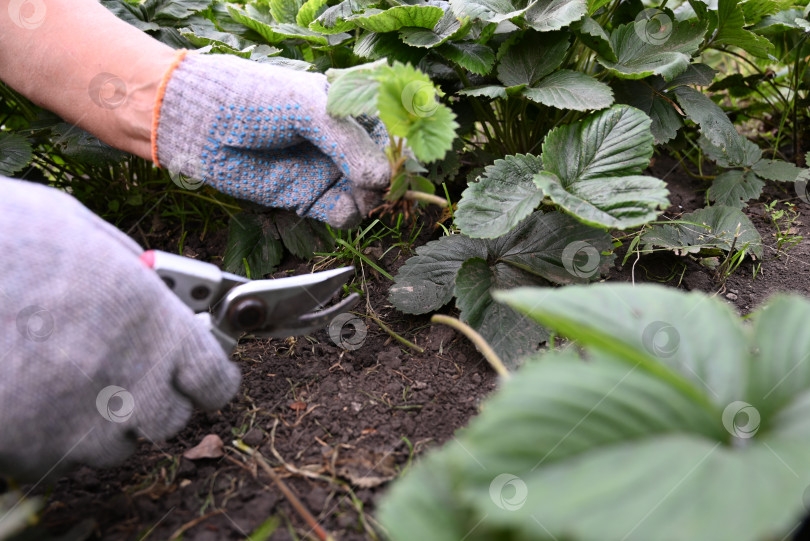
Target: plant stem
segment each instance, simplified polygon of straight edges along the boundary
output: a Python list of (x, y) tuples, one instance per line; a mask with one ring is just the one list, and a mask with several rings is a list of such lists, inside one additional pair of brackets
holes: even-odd
[(448, 201), (445, 199), (435, 195), (411, 190), (407, 190), (403, 196), (403, 199), (414, 201), (418, 201), (437, 205), (443, 208), (448, 207)]
[(334, 541), (333, 537), (323, 530), (309, 511), (273, 470), (266, 461), (260, 452), (243, 443), (240, 439), (233, 442), (236, 448), (252, 457), (256, 462), (268, 475), (287, 499), (296, 511), (305, 521), (319, 539), (323, 541)]
[(478, 350), (485, 358), (496, 372), (500, 376), (505, 380), (509, 379), (511, 375), (500, 358), (482, 336), (468, 325), (457, 319), (444, 315), (436, 314), (431, 317), (431, 322), (445, 324), (457, 330), (466, 336), (475, 345)]
[(420, 353), (424, 353), (425, 349), (408, 340), (394, 331), (378, 318), (370, 313), (366, 315), (376, 323), (386, 332), (393, 338), (410, 348)]

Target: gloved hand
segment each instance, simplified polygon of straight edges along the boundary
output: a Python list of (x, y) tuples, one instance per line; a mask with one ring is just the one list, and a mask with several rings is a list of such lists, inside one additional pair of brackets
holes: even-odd
[(338, 227), (351, 227), (378, 204), (390, 181), (390, 166), (382, 149), (387, 141), (384, 127), (378, 120), (365, 129), (356, 120), (332, 118), (326, 111), (327, 83), (324, 75), (262, 64), (227, 55), (201, 55), (189, 53), (170, 74), (154, 120), (153, 149), (155, 163), (210, 184), (220, 191), (268, 206), (295, 210), (299, 216), (312, 217)]
[(140, 248), (125, 235), (97, 217), (70, 196), (50, 188), (0, 177), (0, 331), (0, 474), (26, 480), (64, 470), (78, 463), (100, 466), (111, 465), (133, 452), (137, 436), (157, 442), (174, 434), (187, 423), (194, 405), (211, 410), (221, 407), (236, 393), (240, 379), (238, 367), (229, 361), (216, 340), (155, 274), (139, 261)]

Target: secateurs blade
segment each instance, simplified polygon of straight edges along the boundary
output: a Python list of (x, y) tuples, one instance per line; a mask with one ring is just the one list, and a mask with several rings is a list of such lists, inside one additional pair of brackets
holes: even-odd
[(222, 271), (212, 264), (161, 251), (153, 250), (142, 253), (141, 260), (149, 267), (154, 269), (167, 286), (207, 324), (226, 352), (232, 351), (241, 335), (247, 331), (258, 337), (282, 338), (310, 333), (324, 327), (336, 316), (349, 310), (360, 299), (356, 292), (326, 308), (322, 308), (342, 287), (354, 273), (353, 266), (297, 276), (263, 280), (252, 280)]

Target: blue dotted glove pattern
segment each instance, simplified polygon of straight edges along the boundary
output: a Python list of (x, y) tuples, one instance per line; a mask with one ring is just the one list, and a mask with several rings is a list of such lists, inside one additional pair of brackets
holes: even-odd
[[(310, 126), (311, 118), (295, 113), (301, 109), (298, 105), (267, 107), (232, 106), (222, 106), (210, 128), (201, 161), (204, 178), (218, 189), (235, 197), (252, 200), (268, 206), (295, 210), (300, 215), (325, 221), (341, 194), (351, 195), (351, 184), (345, 176), (349, 172), (343, 154), (336, 151), (337, 143), (330, 143), (317, 127)], [(302, 137), (302, 133), (322, 148), (331, 149), (330, 158)], [(342, 171), (338, 170), (336, 163), (341, 163)], [(331, 194), (322, 197), (328, 189)]]

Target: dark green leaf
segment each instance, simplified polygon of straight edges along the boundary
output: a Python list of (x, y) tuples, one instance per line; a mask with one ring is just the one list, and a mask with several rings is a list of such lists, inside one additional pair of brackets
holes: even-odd
[(478, 331), (502, 359), (507, 368), (518, 367), (520, 360), (528, 355), (536, 352), (540, 343), (548, 340), (548, 331), (503, 304), (494, 301), (489, 291), (532, 285), (546, 286), (549, 282), (500, 262), (492, 268), (484, 259), (474, 258), (466, 261), (457, 273), (455, 284), (456, 305), (460, 311), (460, 319)]
[(484, 45), (472, 42), (448, 42), (440, 47), (439, 51), (443, 56), (475, 74), (482, 75), (486, 75), (491, 71), (495, 61), (495, 54), (492, 49)]
[(524, 19), (528, 25), (538, 31), (545, 32), (561, 29), (579, 20), (587, 14), (587, 5), (586, 0), (535, 0), (523, 15)]
[(677, 22), (670, 19), (668, 27), (662, 27), (655, 33), (649, 34), (645, 25), (648, 21), (642, 18), (634, 23), (621, 25), (611, 33), (610, 41), (618, 61), (612, 61), (607, 58), (599, 57), (599, 62), (617, 76), (623, 78), (638, 79), (656, 74), (670, 80), (687, 69), (692, 55), (698, 50), (707, 27), (708, 22), (695, 20)]
[(283, 253), (283, 246), (276, 236), (276, 228), (266, 219), (253, 214), (241, 213), (232, 217), (229, 227), (228, 243), (223, 257), (223, 266), (225, 271), (244, 275), (248, 274), (244, 262), (247, 261), (251, 278), (256, 279), (272, 272), (281, 260)]
[(688, 118), (700, 126), (701, 134), (716, 147), (726, 158), (729, 163), (736, 164), (742, 164), (745, 160), (746, 153), (745, 146), (745, 139), (739, 135), (734, 126), (720, 107), (713, 102), (707, 95), (689, 87), (682, 86), (672, 89), (676, 99)]
[(792, 182), (796, 181), (802, 169), (788, 162), (777, 160), (761, 160), (753, 165), (752, 170), (760, 177), (770, 180), (786, 182)]
[(746, 23), (743, 10), (738, 7), (738, 0), (719, 0), (718, 7), (718, 27), (713, 37), (713, 45), (730, 45), (742, 48), (749, 53), (760, 58), (769, 58), (769, 53), (774, 47), (768, 39), (757, 35), (743, 28)]
[(334, 238), (325, 225), (321, 222), (306, 218), (302, 218), (291, 212), (279, 211), (274, 211), (273, 218), (278, 232), (285, 247), (295, 256), (304, 259), (311, 259), (316, 252), (330, 252), (335, 245)]
[(361, 14), (353, 15), (345, 19), (367, 30), (378, 33), (392, 32), (405, 27), (418, 27), (432, 29), (443, 15), (442, 9), (436, 6), (422, 5), (400, 5), (385, 10), (367, 9)]
[(0, 132), (0, 175), (9, 176), (25, 167), (31, 160), (33, 156), (31, 143), (26, 139), (20, 135), (7, 132)]
[(600, 56), (612, 62), (617, 62), (618, 60), (610, 42), (610, 38), (603, 28), (593, 19), (586, 16), (579, 22), (572, 26), (578, 37), (584, 44), (594, 51)]
[(641, 238), (646, 250), (652, 251), (654, 246), (660, 246), (674, 251), (679, 254), (704, 252), (710, 255), (717, 250), (730, 251), (733, 245), (736, 251), (746, 250), (755, 257), (761, 258), (763, 254), (762, 240), (756, 229), (748, 218), (739, 210), (730, 206), (716, 205), (683, 215), (678, 223), (652, 226)]
[(548, 33), (544, 34), (529, 31), (518, 44), (512, 45), (501, 59), (497, 69), (498, 79), (507, 87), (522, 85), (532, 86), (561, 65), (569, 46), (568, 35), (563, 32)]
[(533, 175), (542, 170), (542, 163), (539, 157), (527, 154), (523, 155), (518, 154), (504, 158), (487, 167), (477, 181), (470, 184), (462, 194), (455, 215), (455, 222), (464, 234), (477, 238), (491, 238), (500, 236), (510, 231), (534, 211), (543, 199), (543, 192), (537, 188), (532, 179)]
[(708, 193), (710, 200), (719, 205), (723, 205), (739, 209), (743, 208), (750, 199), (759, 198), (765, 183), (759, 179), (755, 174), (746, 172), (739, 170), (733, 170), (727, 171), (717, 176), (712, 183)]
[(667, 83), (657, 75), (640, 81), (616, 79), (612, 83), (617, 103), (627, 104), (641, 110), (649, 116), (652, 122), (650, 128), (656, 144), (662, 144), (674, 138), (679, 130), (683, 125), (683, 121), (675, 107), (672, 99), (666, 96), (663, 86)]
[(542, 79), (539, 83), (524, 90), (523, 95), (533, 101), (552, 107), (581, 111), (603, 109), (610, 106), (613, 102), (613, 93), (609, 86), (584, 73), (568, 70), (558, 70)]

